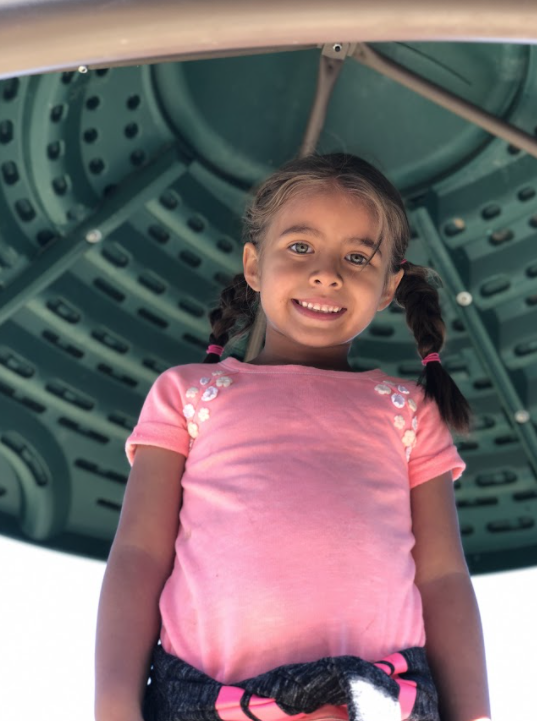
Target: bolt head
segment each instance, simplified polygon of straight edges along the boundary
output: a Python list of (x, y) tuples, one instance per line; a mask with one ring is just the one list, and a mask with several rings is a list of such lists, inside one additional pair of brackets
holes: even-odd
[(102, 232), (98, 229), (93, 229), (89, 231), (88, 232), (85, 237), (87, 242), (90, 243), (96, 243), (100, 242), (103, 238)]
[(530, 415), (528, 411), (524, 409), (520, 409), (522, 410), (518, 410), (515, 414), (515, 418), (516, 422), (520, 424), (524, 424), (528, 422), (530, 419)]
[(465, 307), (471, 305), (473, 301), (473, 298), (470, 292), (465, 291), (461, 291), (463, 292), (458, 293), (456, 297), (457, 303), (461, 306)]
[(78, 67), (78, 72), (82, 74), (84, 74), (88, 72), (88, 67), (84, 65), (82, 65)]

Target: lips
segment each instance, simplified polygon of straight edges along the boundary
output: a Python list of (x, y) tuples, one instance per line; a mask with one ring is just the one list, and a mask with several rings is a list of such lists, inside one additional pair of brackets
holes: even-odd
[[(306, 316), (312, 318), (323, 321), (328, 321), (335, 320), (339, 318), (346, 312), (346, 308), (342, 308), (339, 312), (318, 312), (301, 306), (299, 302), (295, 299), (293, 299), (293, 304), (297, 311)], [(327, 303), (324, 304), (328, 305)]]
[(304, 299), (292, 299), (300, 303), (306, 302), (304, 303), (318, 304), (321, 306), (326, 305), (332, 307), (345, 308), (341, 304), (327, 298), (308, 298)]

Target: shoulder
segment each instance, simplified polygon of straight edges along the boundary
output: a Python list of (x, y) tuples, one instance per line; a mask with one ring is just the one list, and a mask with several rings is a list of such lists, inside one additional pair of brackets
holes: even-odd
[(190, 363), (173, 366), (165, 370), (156, 378), (155, 383), (157, 382), (161, 385), (181, 386), (185, 384), (190, 385), (206, 385), (223, 372), (219, 364)]
[(425, 397), (425, 389), (414, 380), (388, 375), (381, 370), (372, 375), (376, 381), (374, 388), (379, 399), (377, 408), (383, 404), (395, 426), (401, 433), (401, 439), (405, 448), (406, 457), (409, 462), (409, 475), (411, 488), (450, 471), (455, 481), (460, 477), (465, 468), (465, 464), (462, 460), (453, 441), (452, 433), (442, 418), (436, 400)]
[(165, 397), (177, 403), (181, 402), (191, 404), (200, 400), (211, 400), (218, 395), (220, 389), (232, 385), (234, 381), (229, 377), (233, 372), (218, 363), (214, 364), (192, 363), (170, 367), (159, 375), (155, 380), (149, 392), (149, 396), (160, 396)]
[(183, 364), (172, 366), (161, 373), (159, 377), (166, 377), (170, 379), (175, 378), (186, 378), (192, 376), (210, 375), (210, 371), (219, 364), (190, 363), (188, 364)]
[(391, 387), (395, 390), (398, 390), (403, 392), (407, 391), (411, 392), (415, 395), (420, 395), (424, 392), (422, 388), (415, 379), (404, 378), (395, 376), (391, 376), (379, 369), (371, 372), (371, 378), (377, 383), (383, 383)]
[(423, 388), (414, 380), (395, 376), (390, 376), (380, 370), (376, 370), (371, 373), (370, 377), (372, 382), (372, 386), (378, 397), (384, 396), (392, 401), (393, 406), (401, 409), (408, 406), (413, 413), (417, 412), (420, 406), (429, 402), (426, 401)]

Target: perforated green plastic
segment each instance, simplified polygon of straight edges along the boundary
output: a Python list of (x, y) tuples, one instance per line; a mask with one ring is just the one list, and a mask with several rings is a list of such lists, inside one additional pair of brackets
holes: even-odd
[[(298, 151), (314, 96), (319, 52), (311, 50), (257, 56), (14, 78), (0, 82), (0, 532), (54, 548), (104, 558), (115, 530), (128, 472), (123, 446), (151, 383), (167, 366), (203, 360), (210, 332), (207, 313), (232, 275), (241, 269), (240, 217), (252, 186)], [(456, 440), (468, 467), (456, 491), (465, 551), (473, 572), (531, 565), (537, 563), (537, 160), (352, 60), (347, 60), (333, 95), (318, 151), (351, 151), (378, 165), (404, 192), (414, 232), (407, 258), (436, 268), (445, 280), (441, 301), (450, 336), (442, 358), (475, 410), (476, 424), (470, 438)], [(374, 46), (384, 54), (528, 132), (534, 133), (537, 79), (535, 47), (491, 44), (394, 43)], [(353, 346), (351, 361), (357, 371), (382, 366), (387, 372), (415, 379), (422, 368), (401, 310), (394, 305), (382, 313)], [(225, 351), (243, 359), (244, 341)]]

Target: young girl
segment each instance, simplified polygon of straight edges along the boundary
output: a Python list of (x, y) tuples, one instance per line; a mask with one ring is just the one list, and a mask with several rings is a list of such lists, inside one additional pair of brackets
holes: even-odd
[[(490, 716), (479, 614), (460, 542), (452, 485), (464, 469), (447, 427), (464, 433), (469, 423), (469, 407), (442, 366), (439, 354), (445, 338), (436, 289), (428, 283), (429, 270), (404, 260), (410, 233), (401, 197), (385, 177), (365, 161), (337, 153), (292, 161), (262, 184), (245, 218), (244, 270), (221, 295), (220, 307), (209, 314), (213, 330), (205, 362), (172, 367), (154, 381), (126, 447), (132, 469), (102, 588), (97, 635), (96, 721), (219, 721), (306, 719), (362, 719), (366, 721), (474, 721)], [(380, 370), (353, 372), (348, 360), (351, 343), (393, 299), (403, 307), (425, 368), (421, 384), (387, 376)], [(260, 303), (267, 318), (263, 350), (249, 362), (220, 357), (229, 339), (250, 329)]]

